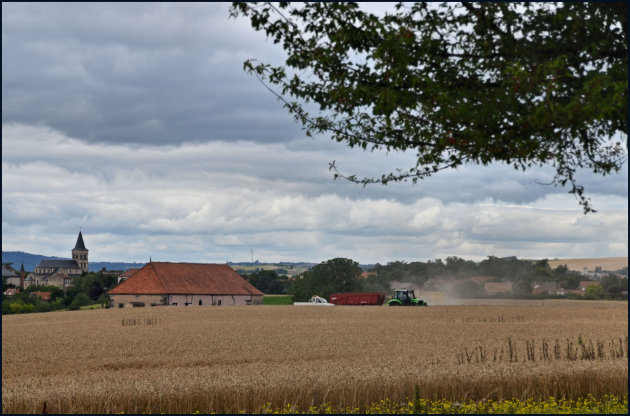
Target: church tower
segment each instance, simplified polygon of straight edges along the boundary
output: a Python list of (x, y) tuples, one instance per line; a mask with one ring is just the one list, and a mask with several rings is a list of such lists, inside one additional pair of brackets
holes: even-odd
[(79, 267), (84, 273), (88, 272), (88, 250), (85, 246), (82, 235), (80, 230), (74, 249), (72, 251), (72, 259), (75, 260)]

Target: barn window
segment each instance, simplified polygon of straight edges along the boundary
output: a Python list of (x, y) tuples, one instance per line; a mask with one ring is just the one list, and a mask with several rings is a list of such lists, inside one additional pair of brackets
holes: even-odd
[(120, 308), (124, 308), (124, 303), (119, 303), (118, 306)]
[(177, 302), (173, 302), (172, 305), (172, 306), (176, 306), (179, 304)]
[(218, 306), (221, 306), (221, 300), (218, 300)]
[(145, 305), (145, 303), (143, 302), (132, 302), (132, 306), (135, 307), (144, 307)]
[(202, 306), (202, 300), (199, 300), (199, 304), (198, 302), (199, 306)]

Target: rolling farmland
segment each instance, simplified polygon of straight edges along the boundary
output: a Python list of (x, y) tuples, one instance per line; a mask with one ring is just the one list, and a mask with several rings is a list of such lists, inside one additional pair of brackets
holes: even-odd
[(549, 266), (554, 269), (560, 265), (566, 265), (568, 269), (573, 271), (582, 272), (585, 268), (590, 271), (595, 271), (596, 267), (600, 267), (604, 270), (611, 271), (616, 271), (628, 266), (628, 257), (610, 257), (606, 258), (596, 258), (574, 259), (559, 259), (549, 260)]
[(412, 397), (417, 384), (422, 398), (454, 400), (570, 398), (628, 394), (628, 310), (626, 302), (593, 302), (537, 301), (508, 306), (504, 304), (429, 307), (425, 308), (349, 307), (330, 308), (278, 306), (160, 308), (114, 309), (3, 316), (2, 338), (2, 413), (41, 413), (44, 405), (49, 413), (167, 412), (172, 413), (256, 411), (270, 402), (272, 407), (291, 405), (300, 410), (326, 402), (342, 407), (366, 408), (370, 403), (386, 398), (398, 403)]

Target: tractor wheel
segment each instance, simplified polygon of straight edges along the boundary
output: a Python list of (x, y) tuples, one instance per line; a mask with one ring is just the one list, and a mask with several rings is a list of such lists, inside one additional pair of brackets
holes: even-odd
[(389, 306), (399, 306), (401, 305), (397, 302), (391, 302), (390, 301)]

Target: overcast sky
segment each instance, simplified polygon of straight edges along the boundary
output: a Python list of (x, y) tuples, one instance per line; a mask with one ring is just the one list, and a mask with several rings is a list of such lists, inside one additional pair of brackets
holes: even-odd
[(317, 262), (344, 256), (364, 264), (399, 260), (418, 261), (455, 256), (478, 261), (490, 255), (526, 258), (562, 258), (628, 256), (628, 186), (627, 163), (620, 174), (603, 177), (580, 171), (579, 178), (598, 213), (585, 216), (576, 199), (565, 188), (541, 185), (554, 177), (551, 168), (541, 168), (522, 173), (506, 165), (470, 166), (439, 174), (415, 185), (408, 183), (364, 187), (334, 179), (327, 168), (334, 159), (341, 172), (372, 176), (415, 165), (413, 154), (377, 154), (348, 148), (323, 136), (309, 140), (287, 112), (256, 79), (242, 70), (244, 59), (255, 58), (274, 64), (283, 61), (282, 49), (251, 28), (246, 18), (229, 19), (227, 3), (61, 3), (2, 3), (2, 250), (68, 257), (81, 229), (92, 261), (169, 261), (200, 262), (251, 261), (251, 249), (260, 262), (298, 261)]

